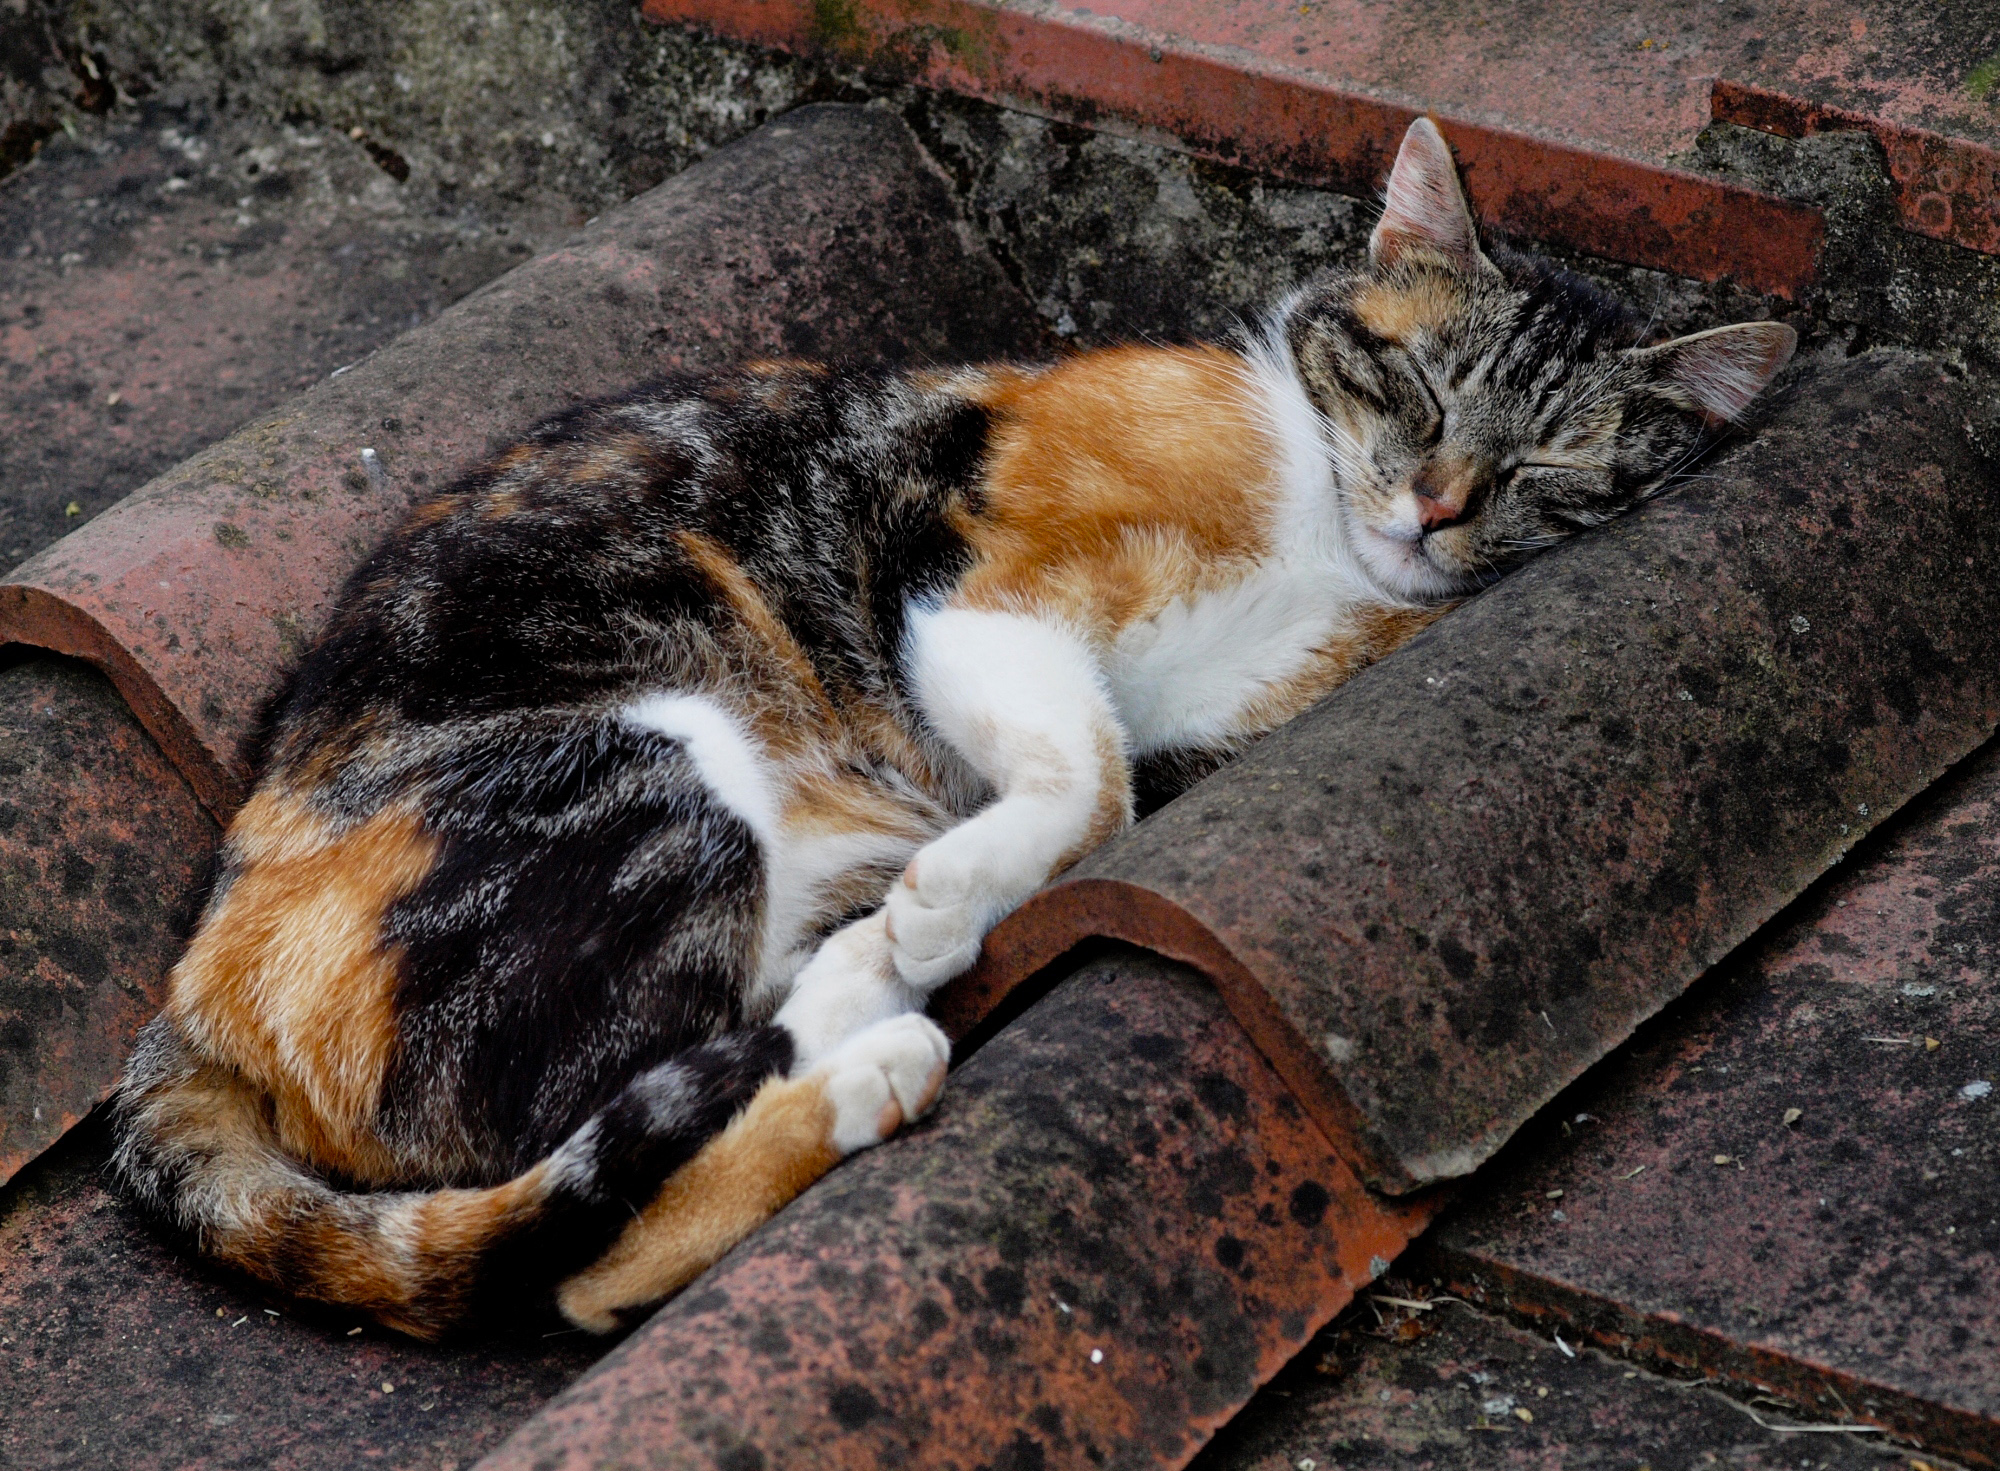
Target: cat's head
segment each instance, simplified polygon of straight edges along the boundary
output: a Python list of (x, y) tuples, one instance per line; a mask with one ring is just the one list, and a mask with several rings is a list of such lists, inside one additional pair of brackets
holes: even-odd
[(1653, 346), (1639, 346), (1643, 325), (1632, 312), (1582, 280), (1543, 262), (1502, 250), (1482, 252), (1449, 150), (1433, 123), (1420, 118), (1403, 139), (1364, 273), (1331, 278), (1306, 291), (1283, 324), (1293, 360), (1332, 445), (1352, 543), (1371, 574), (1392, 593), (1426, 602), (1461, 595), (1481, 586), (1536, 549), (1615, 516), (1657, 490), (1755, 397), (1792, 356), (1797, 336), (1782, 323), (1760, 322), (1724, 327)]

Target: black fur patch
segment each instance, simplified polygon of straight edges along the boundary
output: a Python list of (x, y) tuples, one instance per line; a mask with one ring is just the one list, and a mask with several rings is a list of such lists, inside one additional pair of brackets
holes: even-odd
[(432, 873), (391, 911), (385, 938), (400, 948), (399, 1047), (383, 1092), (379, 1130), (416, 1157), (438, 1138), (459, 1139), (466, 1184), (502, 1179), (542, 1157), (639, 1073), (740, 1026), (760, 931), (762, 863), (751, 831), (712, 798), (678, 742), (622, 723), (618, 711), (649, 692), (726, 687), (756, 640), (689, 551), (689, 535), (725, 554), (789, 632), (836, 703), (903, 709), (897, 661), (909, 602), (948, 589), (969, 561), (953, 516), (975, 511), (989, 424), (984, 409), (896, 376), (801, 367), (671, 380), (546, 421), (520, 449), (469, 476), (397, 533), (352, 577), (329, 627), (271, 709), (265, 741), (275, 775), (309, 782), (315, 805), (344, 823), (414, 799), (442, 850)]
[[(478, 1263), (468, 1306), (476, 1316), (517, 1306), (525, 1283), (553, 1286), (597, 1259), (650, 1201), (661, 1184), (726, 1126), (770, 1078), (786, 1074), (793, 1062), (793, 1040), (784, 1029), (765, 1025), (687, 1050), (670, 1062), (635, 1077), (593, 1121), (587, 1137), (591, 1168), (575, 1187), (558, 1190), (532, 1219), (495, 1239)], [(658, 1099), (668, 1095), (678, 1106), (662, 1111)]]

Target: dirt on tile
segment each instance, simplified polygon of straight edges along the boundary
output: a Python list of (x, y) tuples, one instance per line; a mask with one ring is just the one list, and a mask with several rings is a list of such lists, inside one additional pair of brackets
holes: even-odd
[[(1309, 1345), (1191, 1464), (1189, 1471), (1477, 1471), (1498, 1467), (1543, 1471), (1613, 1468), (1629, 1471), (1879, 1471), (1923, 1461), (1936, 1471), (1950, 1471), (1950, 1464), (1867, 1435), (1829, 1432), (1827, 1419), (1803, 1420), (1783, 1404), (1745, 1404), (1698, 1383), (1663, 1378), (1592, 1350), (1531, 1335), (1407, 1280), (1385, 1279)], [(1817, 1429), (1790, 1432), (1766, 1427), (1809, 1425)], [(1429, 1298), (1428, 1310), (1403, 1306)]]

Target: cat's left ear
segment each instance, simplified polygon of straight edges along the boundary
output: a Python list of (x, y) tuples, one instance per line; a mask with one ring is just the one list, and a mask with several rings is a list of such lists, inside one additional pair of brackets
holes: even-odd
[(1634, 350), (1632, 355), (1650, 364), (1658, 387), (1677, 403), (1700, 412), (1715, 425), (1733, 421), (1792, 358), (1798, 340), (1795, 330), (1779, 322), (1752, 322), (1721, 327), (1680, 338), (1655, 347)]
[(1468, 272), (1492, 269), (1480, 252), (1475, 225), (1461, 189), (1453, 155), (1434, 122), (1421, 116), (1409, 127), (1403, 139), (1387, 185), (1384, 212), (1369, 240), (1370, 262), (1378, 268), (1390, 268), (1405, 251), (1418, 247), (1441, 255), (1459, 269)]

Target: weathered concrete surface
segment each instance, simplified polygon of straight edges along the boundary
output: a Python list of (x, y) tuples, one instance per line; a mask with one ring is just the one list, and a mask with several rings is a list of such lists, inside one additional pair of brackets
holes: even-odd
[[(1907, 231), (1989, 255), (2000, 254), (2000, 150), (1982, 143), (1889, 122), (1874, 114), (1755, 86), (1719, 81), (1711, 92), (1714, 119), (1790, 138), (1843, 133), (1863, 133), (1884, 154), (1898, 221)], [(2000, 63), (1986, 82), (2000, 78)]]
[(1276, 1065), (1375, 1186), (1397, 1192), (1469, 1173), (1548, 1100), (1795, 896), (1870, 829), (1988, 735), (2000, 713), (2000, 514), (1993, 469), (1965, 442), (1964, 419), (1979, 406), (1961, 382), (1918, 359), (1886, 354), (1852, 360), (1800, 381), (1760, 434), (1693, 483), (1598, 532), (1538, 558), (1030, 900), (994, 932), (980, 967), (941, 994), (936, 1010), (962, 1032), (1013, 985), (1090, 933), (1143, 943), (1207, 971)]
[(106, 1191), (104, 1133), (94, 1123), (77, 1130), (10, 1184), (0, 1200), (0, 1462), (15, 1471), (114, 1466), (121, 1471), (175, 1471), (179, 1468), (272, 1468), (276, 1471), (346, 1471), (371, 1464), (433, 1471), (466, 1465), (591, 1364), (603, 1345), (573, 1333), (542, 1337), (554, 1325), (524, 1324), (517, 1335), (446, 1348), (427, 1347), (334, 1317), (300, 1319), (288, 1302), (266, 1297), (240, 1281), (213, 1275), (156, 1236)]
[(475, 10), (438, 0), (379, 5), (365, 0), (9, 0), (0, 13), (0, 131), (17, 123), (22, 146), (139, 98), (174, 92), (249, 116), (349, 134), (391, 171), (414, 209), (440, 213), (576, 212), (573, 224), (648, 188), (789, 107), (829, 90), (821, 72), (787, 59), (641, 25), (629, 0), (487, 0)]
[[(1573, 1358), (1546, 1337), (1533, 1337), (1466, 1306), (1446, 1301), (1423, 1312), (1378, 1299), (1431, 1291), (1390, 1277), (1325, 1331), (1189, 1466), (1193, 1471), (1364, 1471), (1581, 1471), (1585, 1468), (1664, 1471), (1791, 1471), (1877, 1471), (1890, 1464), (1908, 1468), (1911, 1458), (1886, 1461), (1881, 1437), (1826, 1432), (1839, 1418), (1805, 1417), (1769, 1400), (1744, 1405), (1703, 1386), (1660, 1377), (1572, 1342)], [(1795, 1435), (1764, 1427), (1802, 1424), (1820, 1428)], [(1951, 1465), (1928, 1451), (1921, 1459), (1937, 1471)]]
[(1703, 131), (1687, 158), (1700, 169), (1809, 203), (1821, 210), (1827, 225), (1819, 284), (1805, 302), (1807, 336), (1854, 352), (1879, 344), (1901, 344), (1991, 373), (2000, 366), (2000, 260), (1900, 229), (1893, 185), (1879, 146), (1864, 133), (1832, 131), (1793, 141), (1721, 122)]
[[(1294, 240), (1313, 251), (1311, 215), (1353, 201), (1189, 158), (1185, 152), (1058, 126), (968, 101), (802, 64), (750, 46), (641, 24), (615, 0), (496, 0), (475, 19), (433, 2), (371, 10), (365, 20), (295, 0), (205, 0), (200, 6), (144, 0), (25, 0), (26, 12), (0, 11), (27, 74), (55, 54), (30, 108), (53, 131), (52, 108), (83, 135), (127, 112), (133, 95), (150, 87), (266, 126), (364, 133), (348, 149), (393, 154), (410, 172), (394, 189), (399, 208), (438, 222), (503, 223), (594, 214), (798, 101), (832, 96), (892, 99), (935, 146), (923, 114), (934, 107), (999, 126), (1009, 136), (996, 173), (976, 159), (958, 180), (993, 248), (1053, 323), (1075, 322), (1082, 340), (1112, 325), (1105, 307), (1145, 306), (1116, 320), (1119, 332), (1173, 332), (1182, 320), (1268, 299), (1253, 281), (1289, 277), (1280, 253)], [(1790, 317), (1812, 344), (1825, 338), (1943, 348), (1988, 361), (2000, 336), (2000, 263), (1904, 232), (1881, 151), (1866, 135), (1819, 135), (1797, 144), (1717, 123), (1677, 160), (1701, 173), (1807, 204), (1827, 219), (1820, 281)], [(1728, 284), (1705, 286), (1584, 256), (1570, 262), (1638, 297), (1663, 325), (1755, 315), (1759, 304)], [(1867, 63), (1881, 74), (1914, 57), (1927, 76), (1968, 64), (1969, 50), (1935, 46), (1921, 54), (1891, 45)], [(80, 110), (86, 50), (102, 64), (104, 120)], [(1634, 38), (1625, 66), (1656, 72), (1684, 59)], [(1742, 168), (1737, 135), (1758, 139), (1782, 168)], [(1373, 179), (1356, 184), (1364, 227), (1372, 212)], [(1586, 47), (1610, 36), (1615, 25), (1589, 31)], [(1430, 24), (1454, 23), (1431, 7)], [(1967, 24), (1958, 6), (1946, 26)]]
[(1979, 251), (2000, 252), (1999, 154), (1989, 97), (2000, 74), (2000, 20), (1985, 6), (1933, 7), (1917, 14), (1891, 0), (1835, 7), (1796, 0), (1730, 8), (1648, 0), (1609, 13), (1585, 0), (1456, 8), (1409, 0), (1342, 0), (1302, 7), (1276, 0), (1120, 0), (1092, 7), (985, 0), (874, 0), (833, 10), (801, 0), (646, 0), (649, 16), (702, 23), (719, 33), (1084, 122), (1108, 121), (1163, 131), (1206, 154), (1305, 181), (1363, 190), (1385, 169), (1397, 135), (1418, 112), (1444, 116), (1470, 169), (1469, 196), (1485, 218), (1612, 257), (1713, 280), (1726, 275), (1791, 298), (1810, 283), (1816, 239), (1802, 214), (1787, 239), (1783, 212), (1668, 167), (1713, 119), (1794, 135), (1823, 130), (1865, 129), (1886, 152), (1903, 227)]
[(17, 661), (0, 672), (0, 1185), (101, 1101), (124, 1062), (131, 1037), (163, 1001), (166, 972), (178, 955), (218, 829), (103, 677), (85, 667), (39, 655)]
[(1088, 964), (956, 1071), (936, 1114), (887, 1145), (852, 1159), (745, 1242), (482, 1464), (490, 1471), (598, 1467), (1024, 1468), (1042, 1466), (1177, 1467), (1430, 1219), (1427, 1203), (1384, 1203), (1362, 1188), (1199, 976), (1144, 955), (1116, 951)]
[(1575, 1090), (1487, 1176), (1430, 1243), (1435, 1267), (1459, 1288), (1641, 1355), (1781, 1390), (1829, 1414), (1849, 1412), (1982, 1466), (2000, 1460), (2000, 1013), (2000, 748), (1988, 748), (1860, 851), (1615, 1062)]
[(42, 6), (0, 6), (0, 179), (32, 160), (47, 139), (57, 131), (59, 116), (84, 114), (110, 105), (104, 89), (92, 89), (75, 48), (65, 47), (50, 22), (52, 17)]
[(909, 93), (904, 110), (928, 151), (952, 172), (960, 196), (997, 256), (1058, 336), (1081, 347), (1142, 337), (1172, 341), (1218, 336), (1262, 312), (1321, 269), (1359, 267), (1375, 210), (1346, 196), (1263, 179), (1159, 147), (941, 94)]
[[(731, 38), (861, 67), (869, 73), (1087, 123), (1103, 122), (1170, 136), (1200, 154), (1306, 183), (1363, 194), (1381, 186), (1404, 129), (1436, 99), (1352, 85), (1297, 65), (1288, 45), (1282, 63), (1238, 34), (1238, 19), (1278, 15), (1277, 6), (1198, 7), (1160, 28), (1171, 0), (1126, 0), (1125, 15), (1002, 0), (876, 0), (831, 10), (810, 0), (646, 0), (644, 13), (657, 20), (697, 23)], [(1822, 223), (1815, 210), (1589, 142), (1580, 146), (1545, 130), (1524, 129), (1491, 104), (1481, 109), (1445, 109), (1469, 201), (1483, 221), (1599, 255), (1709, 281), (1733, 280), (1764, 293), (1796, 300), (1812, 286)], [(1338, 4), (1322, 8), (1336, 26), (1349, 23)], [(1299, 23), (1287, 8), (1281, 24)]]
[(32, 166), (0, 184), (0, 537), (0, 560), (11, 565), (89, 519), (150, 479), (415, 324), (572, 230), (574, 221), (546, 210), (512, 209), (498, 217), (470, 208), (445, 219), (411, 208), (400, 187), (345, 133), (301, 124), (266, 123), (189, 101), (152, 99), (83, 122), (74, 141), (57, 131)]
[(930, 360), (1015, 354), (1041, 344), (1040, 322), (960, 225), (945, 183), (895, 116), (876, 110), (825, 106), (801, 111), (642, 197), (342, 374), (171, 471), (18, 570), (0, 588), (0, 636), (85, 657), (104, 669), (213, 812), (227, 814), (244, 788), (240, 743), (283, 662), (299, 650), (346, 573), (419, 492), (446, 483), (491, 446), (542, 414), (662, 371), (725, 363), (764, 353)]

